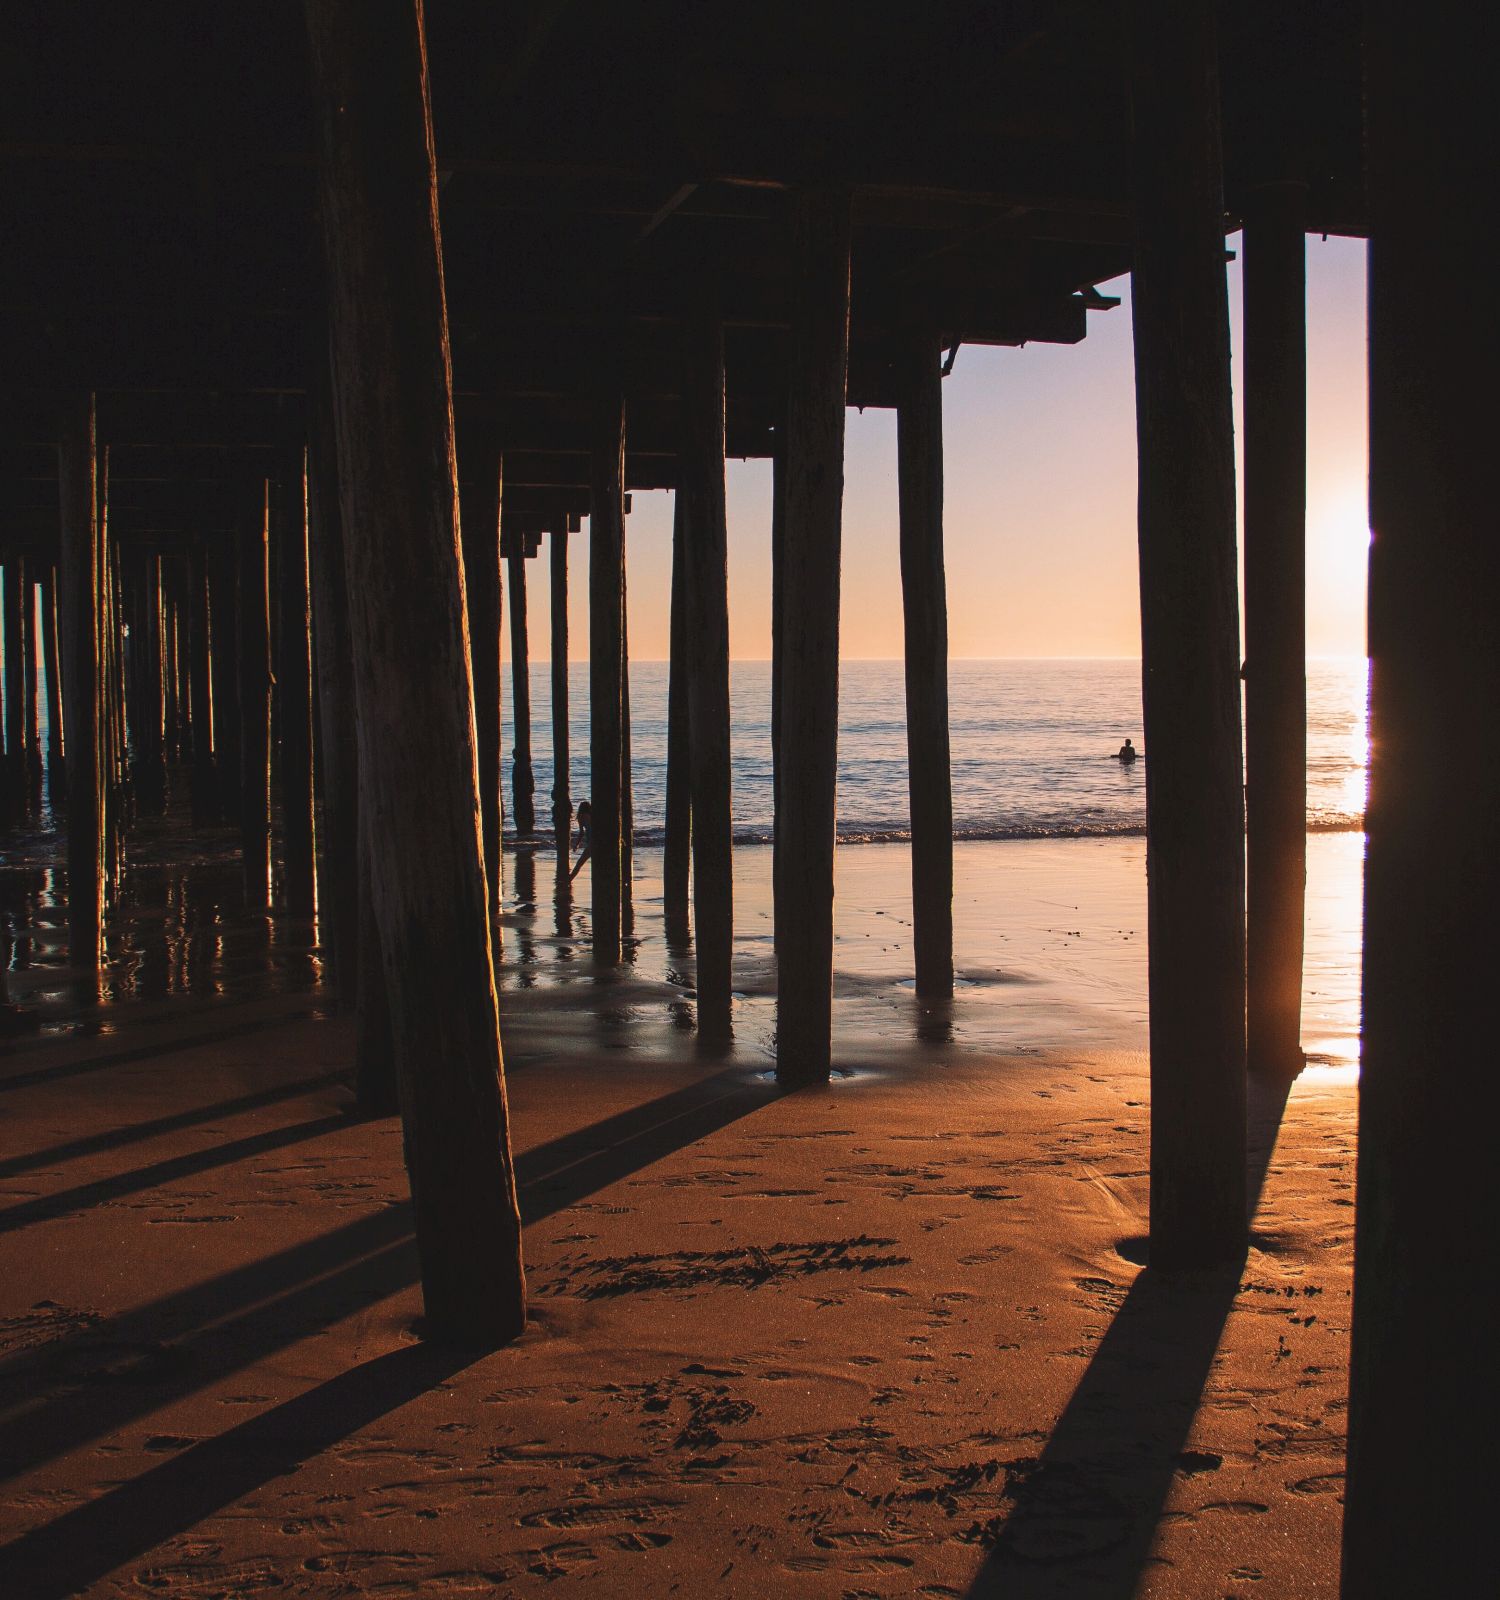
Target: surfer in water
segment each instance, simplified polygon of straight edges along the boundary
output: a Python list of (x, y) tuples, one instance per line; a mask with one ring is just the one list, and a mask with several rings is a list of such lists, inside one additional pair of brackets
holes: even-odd
[(1138, 753), (1132, 743), (1131, 739), (1127, 737), (1122, 746), (1113, 758), (1125, 765), (1133, 764), (1138, 759)]

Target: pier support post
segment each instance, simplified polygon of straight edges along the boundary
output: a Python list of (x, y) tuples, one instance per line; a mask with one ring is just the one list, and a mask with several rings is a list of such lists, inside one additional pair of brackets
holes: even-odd
[(161, 816), (166, 806), (167, 781), (164, 754), (163, 687), (161, 641), (161, 558), (153, 553), (144, 557), (138, 565), (135, 601), (132, 612), (132, 634), (136, 689), (133, 714), (134, 778), (139, 807), (144, 816)]
[(269, 617), (269, 481), (263, 478), (257, 480), (244, 514), (245, 522), (240, 542), (239, 609), (241, 768), (240, 830), (247, 908), (253, 911), (268, 905), (270, 888), (270, 705), (271, 681)]
[(500, 547), (503, 492), (503, 462), (491, 430), (484, 428), (474, 442), (479, 467), (470, 484), (461, 519), (473, 697), (481, 830), (490, 918), (498, 917), (502, 898), (503, 771), (502, 766), (502, 626), (503, 594)]
[(103, 803), (100, 751), (99, 614), (96, 435), (94, 397), (87, 395), (69, 399), (62, 407), (59, 435), (60, 566), (58, 599), (62, 641), (64, 709), (68, 766), (67, 847), (70, 962), (76, 967), (96, 970), (101, 960), (104, 894)]
[(5, 694), (4, 698), (6, 755), (4, 777), (9, 812), (18, 819), (29, 815), (28, 753), (26, 744), (25, 690), (24, 566), (24, 560), (15, 554), (4, 562), (4, 577)]
[(342, 1006), (351, 1010), (358, 994), (359, 898), (359, 824), (355, 702), (335, 446), (326, 354), (321, 352), (308, 385), (308, 450), (309, 584), (315, 658), (323, 822), (320, 857), (319, 922), (324, 926), (335, 988)]
[(668, 937), (676, 942), (686, 941), (690, 928), (689, 905), (691, 845), (691, 739), (689, 719), (689, 661), (687, 547), (689, 539), (688, 489), (681, 482), (674, 495), (669, 630), (668, 713), (665, 795), (665, 835), (663, 865), (665, 926)]
[(368, 7), (359, 0), (307, 0), (319, 145), (320, 208), (327, 259), (336, 425), (359, 731), (361, 801), (401, 1102), (428, 1329), (439, 1337), (487, 1346), (516, 1336), (525, 1324), (525, 1293), (494, 981), (489, 908), (479, 826), (473, 716), (438, 204), (421, 0)]
[(1244, 1249), (1246, 1190), (1244, 840), (1239, 673), (1235, 478), (1216, 51), (1212, 10), (1192, 0), (1134, 1), (1127, 12), (1126, 49), (1133, 115), (1134, 257), (1132, 288), (1139, 476), (1138, 511), (1147, 819), (1151, 1103), (1150, 1252), (1157, 1268), (1197, 1266), (1231, 1260)]
[(563, 867), (558, 883), (566, 884), (571, 835), (572, 806), (570, 788), (568, 580), (568, 526), (566, 517), (558, 517), (549, 533), (550, 589), (550, 660), (553, 760), (552, 817), (558, 861)]
[(36, 562), (28, 557), (21, 565), (23, 685), (23, 718), (24, 726), (26, 803), (31, 814), (36, 815), (40, 810), (42, 766), (39, 737), (38, 698), (39, 655), (36, 616)]
[(795, 197), (796, 251), (793, 275), (800, 289), (792, 327), (786, 433), (785, 575), (782, 594), (781, 767), (777, 873), (781, 903), (777, 918), (778, 1017), (777, 1073), (783, 1083), (825, 1082), (830, 1072), (838, 685), (839, 591), (849, 307), (851, 208), (848, 190), (814, 187)]
[(616, 390), (596, 398), (591, 458), (590, 579), (590, 681), (592, 938), (595, 961), (604, 966), (618, 963), (621, 953), (621, 884), (622, 834), (621, 779), (623, 689), (621, 676), (624, 617), (624, 530), (623, 485), (625, 414), (623, 396)]
[(953, 990), (953, 853), (948, 691), (948, 647), (943, 512), (943, 447), (940, 349), (936, 335), (913, 337), (901, 352), (901, 377), (897, 411), (901, 571), (903, 599), (916, 992), (921, 999), (942, 999)]
[(1247, 210), (1243, 242), (1244, 354), (1244, 536), (1247, 996), (1247, 1058), (1250, 1071), (1272, 1078), (1291, 1079), (1304, 1065), (1300, 1039), (1306, 869), (1306, 599), (1305, 572), (1306, 447), (1305, 187), (1284, 182), (1255, 190)]
[(315, 909), (314, 775), (306, 461), (305, 446), (299, 438), (295, 446), (282, 451), (278, 576), (279, 626), (276, 680), (280, 741), (279, 780), (283, 837), (284, 898), (288, 910), (299, 916), (312, 916)]
[(66, 798), (64, 728), (59, 640), (57, 568), (50, 564), (43, 568), (41, 583), (41, 641), (48, 710), (47, 776), (49, 799), (55, 817), (60, 817)]
[(239, 651), (238, 543), (234, 534), (228, 534), (214, 547), (209, 556), (212, 692), (214, 719), (214, 752), (220, 814), (225, 823), (237, 824), (241, 813), (242, 783)]
[[(213, 741), (213, 716), (210, 644), (211, 622), (206, 555), (200, 542), (194, 541), (187, 558), (188, 604), (188, 676), (191, 711), (193, 763), (191, 790), (193, 821), (200, 826), (216, 820), (219, 813)], [(156, 729), (159, 746), (159, 720)], [(159, 698), (159, 682), (155, 691)]]
[(526, 562), (524, 550), (517, 548), (508, 554), (509, 627), (510, 631), (514, 738), (512, 776), (514, 824), (517, 836), (529, 835), (535, 832), (534, 780), (531, 755), (531, 731), (529, 677), (529, 649), (526, 586)]
[[(1493, 388), (1500, 338), (1485, 274), (1468, 268), (1494, 256), (1495, 213), (1472, 202), (1488, 181), (1492, 65), (1487, 51), (1454, 47), (1469, 13), (1451, 0), (1423, 10), (1375, 0), (1364, 10), (1369, 211), (1370, 559), (1369, 577), (1370, 761), (1365, 882), (1363, 1021), (1347, 1489), (1341, 1595), (1352, 1600), (1407, 1594), (1478, 1595), (1494, 1585), (1493, 1499), (1486, 1473), (1474, 1471), (1453, 1441), (1489, 1438), (1497, 1415), (1493, 1328), (1472, 1297), (1476, 1263), (1490, 1259), (1495, 1126), (1500, 1118), (1500, 1087), (1484, 1044), (1494, 1025), (1494, 963), (1484, 936), (1500, 896), (1500, 861), (1488, 821), (1465, 816), (1467, 802), (1500, 794), (1500, 747), (1488, 733), (1500, 695), (1494, 621), (1500, 608), (1500, 553), (1495, 542)], [(1436, 334), (1421, 309), (1436, 304), (1453, 336)]]
[(688, 496), (686, 578), (693, 880), (693, 914), (699, 1033), (718, 1040), (731, 1032), (731, 980), (733, 929), (730, 701), (725, 480), (725, 404), (723, 334), (718, 320), (694, 318), (684, 399), (685, 443), (683, 474)]

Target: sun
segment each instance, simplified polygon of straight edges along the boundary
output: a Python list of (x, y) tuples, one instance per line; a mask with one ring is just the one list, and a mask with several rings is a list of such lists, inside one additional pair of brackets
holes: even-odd
[(1307, 609), (1309, 654), (1364, 654), (1366, 590), (1371, 539), (1366, 488), (1363, 480), (1336, 486), (1321, 496), (1309, 498), (1307, 525)]

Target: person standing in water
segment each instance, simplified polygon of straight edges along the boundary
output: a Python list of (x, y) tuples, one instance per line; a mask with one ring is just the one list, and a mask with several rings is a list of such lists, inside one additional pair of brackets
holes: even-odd
[(1126, 765), (1134, 763), (1137, 759), (1138, 753), (1134, 747), (1130, 738), (1126, 737), (1125, 742), (1113, 758)]
[(589, 858), (591, 850), (591, 802), (587, 799), (582, 799), (577, 806), (576, 816), (579, 833), (580, 853), (569, 874), (569, 882), (575, 879), (580, 869)]

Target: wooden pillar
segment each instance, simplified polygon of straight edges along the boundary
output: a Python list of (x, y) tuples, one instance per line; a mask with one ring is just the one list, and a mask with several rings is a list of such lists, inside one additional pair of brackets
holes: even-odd
[(691, 841), (691, 774), (690, 765), (688, 601), (687, 595), (688, 489), (681, 481), (674, 496), (671, 590), (670, 595), (667, 757), (665, 792), (664, 913), (667, 935), (676, 942), (688, 938)]
[(497, 916), (501, 905), (501, 861), (503, 822), (502, 716), (502, 629), (503, 593), (500, 546), (503, 493), (503, 461), (492, 433), (484, 430), (474, 443), (480, 466), (468, 493), (462, 529), (483, 853), (491, 918)]
[(1247, 206), (1243, 244), (1244, 354), (1244, 534), (1247, 994), (1247, 1059), (1251, 1072), (1286, 1080), (1304, 1065), (1300, 1037), (1306, 867), (1306, 642), (1305, 531), (1307, 446), (1304, 185), (1285, 182), (1257, 189)]
[(101, 960), (104, 893), (103, 808), (100, 762), (97, 551), (97, 466), (94, 398), (89, 395), (68, 400), (61, 409), (59, 443), (60, 560), (58, 601), (62, 643), (64, 708), (68, 768), (67, 851), (70, 962), (78, 967), (96, 970)]
[(916, 992), (923, 1000), (950, 997), (953, 987), (953, 842), (948, 697), (948, 649), (943, 510), (943, 445), (940, 348), (935, 334), (912, 337), (901, 353), (901, 387), (897, 411), (901, 574), (902, 578)]
[(593, 949), (596, 961), (606, 966), (619, 962), (621, 951), (621, 855), (622, 637), (624, 621), (624, 539), (623, 474), (625, 411), (619, 392), (596, 400), (591, 458), (590, 585), (590, 704), (592, 847), (591, 861)]
[(727, 539), (724, 462), (725, 397), (722, 328), (716, 319), (698, 318), (693, 322), (684, 402), (685, 440), (683, 475), (687, 491), (686, 604), (693, 875), (693, 909), (699, 1029), (707, 1037), (724, 1038), (731, 1031), (733, 918)]
[(294, 448), (283, 450), (279, 529), (278, 594), (280, 621), (275, 681), (279, 712), (280, 756), (279, 766), (284, 895), (287, 909), (298, 916), (312, 916), (315, 909), (314, 781), (313, 764), (310, 613), (308, 557), (306, 451), (300, 439)]
[[(566, 863), (570, 851), (572, 807), (570, 785), (568, 585), (568, 526), (566, 517), (559, 517), (550, 532), (550, 656), (553, 758), (552, 817), (558, 861)], [(566, 882), (565, 872), (558, 881)]]
[(210, 639), (214, 725), (213, 744), (220, 814), (226, 823), (239, 822), (243, 789), (241, 739), (239, 639), (239, 550), (236, 536), (226, 534), (210, 553), (209, 566), (211, 630)]
[(773, 443), (772, 465), (771, 588), (771, 727), (773, 786), (773, 941), (780, 902), (780, 874), (783, 765), (781, 739), (782, 717), (782, 685), (785, 657), (784, 627), (786, 474), (785, 467), (785, 426), (784, 418)]
[[(1485, 1041), (1494, 1022), (1494, 962), (1484, 936), (1500, 894), (1500, 864), (1488, 815), (1469, 816), (1470, 801), (1486, 809), (1500, 789), (1500, 747), (1491, 733), (1500, 687), (1494, 620), (1500, 609), (1500, 554), (1495, 543), (1493, 388), (1500, 338), (1481, 263), (1494, 257), (1494, 211), (1471, 202), (1489, 181), (1493, 94), (1491, 53), (1457, 45), (1470, 12), (1449, 0), (1418, 11), (1390, 0), (1372, 0), (1365, 13), (1369, 283), (1370, 549), (1368, 634), (1371, 674), (1358, 1176), (1342, 1595), (1348, 1600), (1404, 1595), (1479, 1595), (1494, 1589), (1493, 1497), (1488, 1473), (1475, 1471), (1455, 1441), (1490, 1437), (1497, 1404), (1493, 1323), (1474, 1296), (1493, 1249), (1494, 1132), (1500, 1113), (1500, 1088)], [(1423, 311), (1439, 305), (1449, 334), (1436, 333)]]
[(1151, 1135), (1151, 1261), (1157, 1267), (1195, 1266), (1231, 1259), (1244, 1248), (1246, 1191), (1244, 836), (1240, 717), (1235, 491), (1216, 56), (1212, 10), (1190, 0), (1153, 4), (1132, 0), (1125, 34), (1134, 124), (1134, 260), (1132, 288), (1139, 473), (1138, 512), (1147, 814)]
[(41, 583), (41, 641), (43, 665), (46, 683), (48, 728), (47, 768), (49, 801), (55, 815), (60, 817), (66, 794), (62, 689), (58, 629), (57, 568), (50, 564), (43, 568)]
[(518, 538), (508, 556), (509, 608), (513, 702), (512, 786), (514, 822), (517, 837), (535, 832), (534, 780), (531, 756), (531, 737), (525, 555)]
[(163, 691), (160, 614), (161, 608), (160, 557), (153, 552), (140, 561), (132, 627), (137, 683), (134, 717), (135, 787), (141, 812), (148, 816), (159, 816), (165, 811), (167, 786), (163, 746)]
[(252, 910), (268, 905), (270, 888), (270, 717), (269, 568), (268, 563), (269, 481), (259, 478), (248, 507), (240, 545), (239, 607), (241, 762), (240, 830), (247, 905)]
[(359, 731), (361, 800), (403, 1116), (428, 1329), (437, 1336), (486, 1346), (519, 1334), (526, 1318), (519, 1217), (512, 1169), (478, 808), (475, 747), (441, 248), (421, 0), (370, 7), (358, 0), (307, 0), (320, 150), (320, 207), (327, 260), (336, 425)]
[(179, 644), (177, 590), (178, 582), (177, 563), (162, 560), (160, 571), (161, 637), (160, 657), (163, 683), (163, 739), (164, 761), (173, 767), (180, 763), (185, 749), (178, 667)]
[(105, 869), (108, 894), (113, 894), (118, 888), (123, 871), (125, 834), (128, 818), (127, 770), (126, 765), (127, 733), (125, 723), (122, 662), (123, 631), (120, 620), (119, 547), (111, 531), (108, 514), (108, 452), (106, 448), (101, 459), (99, 537), (101, 597), (100, 604), (100, 654), (103, 701), (101, 713), (105, 809)]
[(113, 778), (117, 795), (116, 849), (123, 859), (124, 833), (133, 807), (133, 796), (130, 792), (128, 752), (130, 736), (125, 678), (125, 653), (123, 557), (119, 541), (111, 535), (108, 546), (109, 632), (111, 663), (111, 707), (114, 756)]
[(39, 739), (38, 708), (39, 643), (37, 636), (36, 562), (27, 558), (22, 567), (23, 718), (26, 762), (25, 773), (27, 807), (34, 816), (40, 809), (42, 782), (42, 764)]
[(23, 663), (25, 639), (23, 621), (24, 561), (15, 554), (4, 563), (4, 674), (5, 748), (6, 756), (4, 776), (9, 811), (15, 817), (24, 818), (28, 812), (27, 756), (25, 737), (25, 672)]
[[(634, 934), (633, 873), (634, 824), (628, 608), (628, 558), (626, 546), (622, 541), (621, 569), (620, 700), (621, 705), (620, 830), (621, 933), (625, 938)], [(627, 516), (630, 508), (630, 497), (627, 493), (624, 503)]]
[(192, 753), (191, 801), (194, 824), (200, 826), (216, 821), (219, 813), (214, 751), (214, 715), (211, 672), (211, 610), (206, 556), (200, 541), (194, 540), (187, 556), (188, 664), (188, 697), (191, 709)]
[(353, 1009), (358, 993), (360, 919), (358, 778), (355, 702), (331, 395), (326, 355), (317, 361), (309, 386), (309, 453), (308, 466), (309, 576), (321, 745), (322, 828), (318, 903), (320, 930), (335, 990), (344, 1009)]
[(797, 305), (792, 326), (786, 433), (785, 573), (782, 596), (781, 752), (783, 756), (778, 831), (781, 904), (777, 920), (778, 1013), (778, 1078), (791, 1084), (825, 1081), (830, 1072), (838, 682), (839, 585), (849, 304), (850, 196), (845, 190), (814, 188), (799, 193), (795, 199)]

